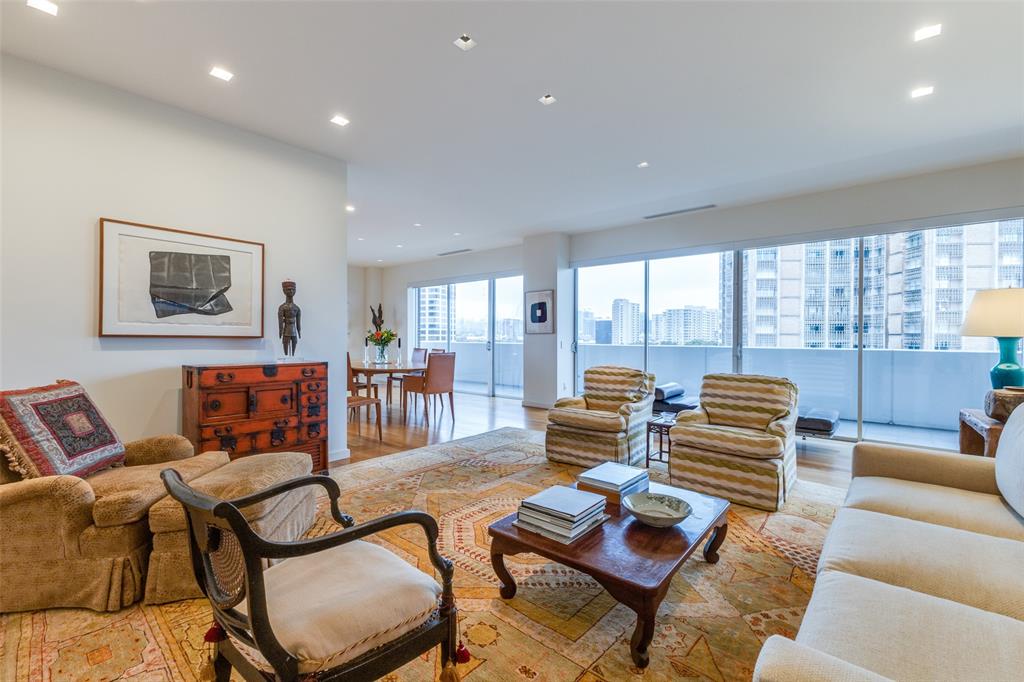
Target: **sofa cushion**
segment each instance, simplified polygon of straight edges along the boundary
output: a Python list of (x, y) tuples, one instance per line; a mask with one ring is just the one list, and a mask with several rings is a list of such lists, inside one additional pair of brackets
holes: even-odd
[(703, 425), (699, 424), (689, 425), (681, 423), (671, 429), (671, 439), (673, 444), (722, 453), (757, 458), (777, 458), (783, 455), (786, 445), (781, 438), (758, 430), (710, 424)]
[[(427, 620), (438, 606), (441, 588), (432, 578), (385, 549), (365, 541), (354, 541), (328, 550), (305, 556), (294, 557), (267, 569), (264, 574), (269, 620), (275, 636), (284, 648), (299, 659), (299, 674), (308, 673), (337, 666), (416, 628)], [(237, 609), (246, 614), (248, 604), (244, 601)], [(241, 645), (250, 656), (258, 656), (257, 652)]]
[[(312, 461), (309, 454), (296, 452), (279, 452), (246, 456), (220, 466), (191, 480), (188, 484), (196, 490), (218, 498), (227, 500), (252, 494), (291, 479), (311, 475)], [(286, 513), (298, 503), (299, 498), (314, 496), (323, 489), (318, 486), (308, 486), (244, 508), (245, 516), (254, 524), (265, 517), (275, 516), (265, 522), (264, 526), (273, 527), (279, 522), (275, 517), (280, 513)], [(168, 496), (152, 505), (149, 511), (149, 527), (155, 533), (181, 531), (186, 529), (185, 513), (181, 504)]]
[(1008, 504), (1020, 515), (1024, 515), (1024, 405), (1017, 407), (1007, 420), (1000, 438), (995, 459), (996, 482), (1001, 494)]
[(639, 369), (610, 365), (601, 365), (588, 368), (584, 373), (584, 394), (589, 409), (616, 412), (623, 403), (638, 401), (654, 391), (654, 375), (646, 373)]
[(903, 587), (989, 611), (1024, 620), (1024, 583), (1021, 579), (1021, 569), (1024, 565), (1024, 543), (1016, 541), (854, 508), (840, 508), (837, 513), (826, 538), (817, 571), (837, 570)]
[(773, 421), (784, 417), (797, 408), (797, 387), (786, 378), (756, 375), (724, 374), (708, 374), (703, 379), (700, 394), (700, 403), (709, 416), (709, 423), (763, 430)]
[(47, 386), (0, 392), (0, 449), (12, 470), (27, 478), (55, 475), (84, 476), (124, 461), (125, 445), (101, 414), (82, 386), (75, 382), (63, 381)]
[(151, 506), (166, 495), (166, 490), (159, 474), (165, 469), (174, 468), (188, 482), (228, 463), (229, 457), (226, 452), (211, 451), (183, 460), (164, 463), (126, 467), (116, 467), (99, 472), (87, 478), (96, 498), (93, 508), (94, 523), (99, 526), (111, 526), (134, 522), (145, 517)]
[(795, 641), (886, 677), (904, 681), (945, 680), (999, 682), (1018, 680), (1024, 667), (1024, 622), (998, 614), (855, 575), (829, 570), (819, 576)]
[(589, 430), (615, 433), (627, 431), (627, 422), (625, 417), (619, 413), (592, 409), (566, 408), (554, 408), (549, 411), (549, 422)]
[(1024, 519), (1013, 511), (1000, 496), (919, 482), (881, 477), (859, 476), (852, 480), (844, 506), (873, 511), (984, 534), (1024, 541)]

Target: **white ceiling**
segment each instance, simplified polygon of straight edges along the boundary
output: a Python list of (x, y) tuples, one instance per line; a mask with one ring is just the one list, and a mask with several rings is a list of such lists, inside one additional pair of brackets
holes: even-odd
[[(3, 5), (2, 42), (6, 52), (125, 89), (349, 162), (351, 262), (389, 265), (459, 248), (481, 249), (516, 243), (525, 235), (556, 230), (576, 232), (635, 222), (647, 214), (709, 203), (727, 205), (1024, 154), (1024, 3), (973, 2), (660, 2), (94, 2), (61, 0), (59, 17), (47, 16), (17, 0)], [(942, 36), (914, 44), (912, 31), (941, 21)], [(215, 63), (236, 73), (229, 84), (206, 75)], [(451, 44), (464, 31), (479, 45), (464, 53)], [(911, 101), (911, 88), (934, 83), (935, 95)], [(352, 120), (345, 129), (327, 122), (338, 111)], [(550, 91), (558, 102), (545, 108), (536, 99)]]

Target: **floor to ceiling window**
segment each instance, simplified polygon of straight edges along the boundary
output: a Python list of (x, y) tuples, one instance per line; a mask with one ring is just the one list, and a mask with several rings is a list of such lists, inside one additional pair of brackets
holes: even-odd
[[(976, 290), (1024, 286), (1024, 220), (1019, 219), (748, 249), (743, 251), (577, 268), (577, 391), (582, 390), (582, 370), (603, 362), (648, 368), (656, 374), (658, 383), (678, 382), (693, 396), (704, 374), (716, 371), (737, 371), (790, 377), (799, 386), (801, 409), (821, 408), (839, 411), (841, 422), (837, 436), (957, 449), (957, 412), (964, 407), (978, 407), (990, 385), (988, 371), (998, 358), (993, 339), (961, 337), (958, 329)], [(739, 311), (734, 306), (734, 268), (739, 268)], [(644, 320), (644, 330), (629, 331), (635, 315)]]
[(421, 287), (417, 288), (414, 295), (416, 328), (416, 346), (432, 350), (446, 350), (456, 353), (455, 374), (455, 390), (464, 392), (511, 397), (522, 397), (522, 380), (523, 288), (521, 276), (517, 276)]

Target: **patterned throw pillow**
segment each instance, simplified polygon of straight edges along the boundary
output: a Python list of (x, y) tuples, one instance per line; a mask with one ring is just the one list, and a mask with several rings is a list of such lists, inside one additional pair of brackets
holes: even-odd
[(126, 453), (123, 443), (101, 414), (82, 386), (75, 382), (64, 381), (48, 386), (0, 392), (0, 452), (6, 457), (11, 469), (26, 478), (65, 474), (83, 476), (122, 462)]

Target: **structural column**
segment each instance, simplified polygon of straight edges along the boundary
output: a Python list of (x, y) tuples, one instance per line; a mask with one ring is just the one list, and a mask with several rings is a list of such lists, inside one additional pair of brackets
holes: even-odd
[(558, 397), (572, 394), (574, 381), (574, 360), (572, 350), (574, 331), (574, 274), (569, 265), (570, 253), (570, 238), (564, 234), (545, 234), (526, 238), (523, 243), (523, 261), (524, 291), (554, 290), (555, 333), (551, 334), (524, 334), (523, 356), (524, 368), (524, 405), (549, 409)]

